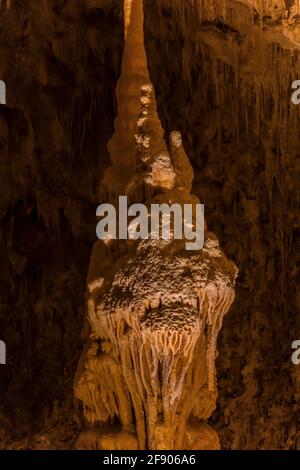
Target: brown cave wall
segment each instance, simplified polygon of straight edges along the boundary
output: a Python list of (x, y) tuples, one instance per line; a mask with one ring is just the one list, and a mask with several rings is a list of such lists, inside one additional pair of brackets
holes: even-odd
[(11, 1), (11, 8), (0, 15), (0, 76), (7, 84), (7, 106), (1, 106), (0, 222), (1, 232), (0, 255), (0, 335), (7, 345), (8, 365), (1, 368), (0, 391), (0, 446), (6, 446), (6, 440), (20, 442), (17, 446), (30, 446), (47, 445), (39, 436), (32, 442), (31, 437), (45, 426), (67, 422), (70, 429), (65, 430), (49, 445), (69, 446), (68, 442), (75, 437), (71, 408), (73, 401), (73, 380), (81, 349), (81, 333), (83, 322), (86, 276), (92, 245), (95, 238), (95, 209), (98, 204), (97, 187), (108, 160), (106, 144), (112, 133), (115, 114), (115, 87), (119, 75), (123, 46), (122, 6), (119, 1), (110, 1), (97, 8), (96, 2), (26, 1)]
[(212, 16), (204, 9), (198, 13), (186, 3), (178, 2), (175, 9), (172, 0), (164, 0), (154, 7), (151, 1), (145, 1), (145, 33), (151, 79), (156, 89), (159, 112), (166, 132), (178, 127), (184, 134), (184, 144), (195, 171), (194, 190), (204, 204), (207, 225), (216, 233), (227, 256), (235, 261), (240, 271), (236, 288), (236, 301), (225, 319), (219, 340), (219, 357), (217, 362), (219, 398), (218, 407), (211, 420), (221, 439), (221, 445), (226, 448), (299, 448), (300, 443), (297, 434), (297, 411), (299, 414), (299, 373), (291, 361), (291, 344), (299, 332), (299, 297), (297, 300), (297, 281), (299, 277), (299, 186), (300, 169), (299, 109), (290, 103), (292, 81), (298, 78), (300, 73), (298, 53), (291, 48), (283, 49), (278, 43), (266, 42), (261, 32), (263, 27), (256, 11), (248, 10), (243, 28), (237, 29), (239, 19), (232, 12), (224, 19), (221, 8)]
[[(299, 269), (296, 264), (297, 236), (299, 232), (299, 157), (298, 108), (290, 105), (290, 85), (299, 72), (297, 52), (291, 50), (289, 44), (280, 45), (281, 33), (274, 38), (270, 16), (264, 20), (270, 31), (265, 37), (258, 13), (241, 4), (239, 19), (233, 14), (225, 20), (222, 11), (196, 13), (190, 2), (170, 0), (145, 1), (145, 37), (151, 79), (155, 87), (160, 117), (166, 132), (177, 129), (183, 132), (184, 144), (195, 172), (194, 191), (205, 205), (207, 226), (216, 233), (227, 256), (235, 261), (240, 271), (236, 291), (236, 300), (225, 320), (219, 339), (218, 377), (219, 389), (218, 407), (211, 420), (224, 448), (299, 448), (296, 433), (296, 414), (299, 409), (299, 375), (290, 361), (292, 343), (300, 329), (296, 285)], [(0, 395), (0, 446), (70, 447), (80, 426), (72, 414), (72, 383), (81, 348), (80, 335), (83, 321), (85, 286), (88, 262), (95, 235), (95, 207), (99, 202), (97, 188), (108, 160), (106, 146), (112, 134), (115, 114), (115, 86), (119, 76), (123, 46), (122, 4), (120, 0), (15, 1), (0, 16), (0, 78), (6, 81), (8, 106), (0, 106), (1, 125), (0, 204), (1, 233), (0, 256), (0, 338), (7, 342), (8, 366), (1, 368)]]

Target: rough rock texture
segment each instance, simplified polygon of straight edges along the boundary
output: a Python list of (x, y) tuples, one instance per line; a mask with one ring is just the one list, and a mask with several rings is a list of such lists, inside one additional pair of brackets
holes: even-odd
[[(205, 204), (207, 225), (216, 233), (227, 256), (235, 260), (239, 270), (235, 303), (225, 320), (219, 345), (220, 351), (217, 367), (219, 374), (219, 407), (212, 420), (218, 429), (223, 448), (250, 449), (299, 448), (299, 368), (291, 363), (291, 343), (299, 334), (300, 326), (298, 285), (299, 273), (299, 145), (299, 107), (291, 105), (291, 83), (300, 76), (299, 51), (292, 42), (284, 40), (284, 36), (299, 33), (297, 10), (297, 2), (276, 2), (286, 6), (285, 12), (271, 8), (271, 2), (259, 2), (270, 6), (267, 16), (251, 2), (222, 2), (228, 9), (219, 8), (221, 2), (202, 2), (202, 9), (193, 9), (190, 4), (178, 1), (175, 9), (173, 1), (165, 0), (154, 9), (151, 2), (145, 2), (145, 33), (150, 75), (156, 90), (159, 114), (167, 132), (176, 126), (182, 130), (186, 149), (195, 172), (194, 191)], [(157, 37), (157, 29), (165, 33)], [(282, 34), (272, 36), (278, 29)]]
[[(237, 271), (233, 263), (228, 262), (222, 253), (213, 234), (206, 233), (205, 244), (202, 250), (194, 252), (187, 251), (183, 240), (148, 239), (140, 241), (98, 241), (94, 247), (88, 279), (88, 319), (91, 326), (91, 331), (79, 368), (75, 385), (75, 395), (83, 402), (85, 415), (89, 423), (99, 425), (119, 421), (122, 425), (122, 431), (116, 428), (115, 437), (110, 430), (111, 449), (132, 448), (133, 433), (137, 440), (134, 448), (167, 449), (198, 449), (201, 432), (201, 424), (197, 436), (195, 420), (207, 420), (215, 407), (217, 391), (215, 373), (216, 342), (223, 318), (234, 298), (233, 287)], [(164, 145), (155, 131), (159, 128), (154, 105), (152, 88), (148, 85), (143, 88), (142, 97), (143, 102), (137, 139), (140, 156), (144, 169), (130, 180), (126, 191), (131, 201), (147, 203), (198, 203), (182, 183), (181, 174), (175, 160), (165, 150), (158, 152)], [(102, 444), (107, 435), (98, 434), (97, 448), (107, 448)], [(189, 164), (186, 156), (185, 166), (189, 169)], [(77, 445), (82, 447), (82, 437)], [(204, 441), (204, 448), (210, 445)], [(172, 150), (181, 150), (174, 146)]]
[[(110, 449), (200, 449), (210, 447), (213, 435), (215, 449), (219, 447), (217, 438), (207, 425), (197, 423), (208, 419), (215, 407), (217, 392), (215, 365), (217, 337), (224, 317), (234, 299), (234, 285), (237, 268), (224, 257), (214, 235), (206, 232), (204, 247), (195, 251), (186, 251), (185, 240), (163, 240), (162, 235), (167, 228), (161, 220), (161, 234), (154, 239), (150, 227), (147, 239), (136, 241), (122, 241), (109, 238), (95, 242), (88, 277), (87, 317), (90, 328), (87, 344), (80, 361), (75, 383), (75, 396), (83, 402), (84, 414), (88, 422), (99, 428), (94, 434), (90, 432), (81, 436), (77, 444), (79, 448), (95, 447), (107, 449), (107, 434), (99, 427), (116, 421), (119, 425), (109, 431)], [(109, 144), (112, 163), (104, 178), (105, 192), (112, 202), (118, 194), (116, 181), (121, 180), (125, 187), (120, 186), (120, 195), (127, 194), (130, 203), (143, 203), (150, 209), (152, 203), (190, 205), (194, 208), (199, 201), (190, 193), (193, 174), (189, 161), (183, 149), (180, 132), (172, 132), (170, 139), (170, 152), (166, 145), (156, 107), (155, 94), (149, 79), (144, 45), (143, 22), (143, 5), (141, 0), (124, 0), (125, 24), (125, 45), (122, 71), (118, 86), (118, 116), (115, 122), (115, 132)], [(133, 175), (126, 183), (126, 168)], [(203, 426), (208, 436), (208, 440), (203, 439)], [(129, 233), (134, 223), (133, 219), (129, 226)], [(140, 92), (141, 110), (138, 109)]]
[[(291, 365), (291, 342), (299, 337), (300, 326), (298, 285), (299, 269), (299, 107), (291, 105), (291, 81), (300, 77), (299, 62), (299, 22), (297, 1), (229, 1), (145, 0), (145, 38), (150, 76), (155, 89), (160, 119), (167, 134), (175, 128), (182, 130), (184, 144), (195, 173), (193, 191), (206, 206), (206, 223), (217, 235), (225, 254), (239, 266), (236, 299), (224, 322), (218, 348), (218, 407), (211, 420), (224, 448), (299, 448), (299, 415), (300, 385), (299, 368)], [(120, 0), (12, 1), (1, 2), (0, 76), (7, 84), (7, 107), (0, 106), (0, 191), (1, 222), (0, 269), (0, 338), (7, 342), (9, 366), (0, 369), (0, 395), (1, 447), (67, 448), (73, 445), (81, 426), (72, 419), (72, 383), (80, 352), (79, 334), (83, 323), (85, 282), (92, 245), (95, 239), (95, 207), (100, 202), (97, 188), (101, 174), (108, 165), (107, 143), (111, 138), (116, 111), (114, 94), (121, 67), (124, 22)]]
[(123, 46), (123, 19), (121, 2), (23, 0), (10, 2), (11, 8), (0, 12), (0, 78), (6, 82), (7, 105), (0, 108), (0, 227), (1, 232), (0, 253), (0, 338), (7, 343), (8, 365), (0, 370), (0, 400), (1, 446), (32, 447), (66, 447), (72, 444), (80, 424), (74, 417), (72, 391), (74, 376), (81, 350), (80, 336), (84, 315), (84, 302), (86, 278), (91, 249), (95, 239), (95, 210), (98, 203), (97, 187), (108, 161), (106, 147), (113, 131), (116, 83), (119, 77)]

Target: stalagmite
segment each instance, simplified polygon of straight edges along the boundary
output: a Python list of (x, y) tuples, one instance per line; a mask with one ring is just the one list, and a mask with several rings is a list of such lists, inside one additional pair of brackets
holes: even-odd
[(137, 130), (137, 122), (140, 106), (139, 97), (141, 85), (150, 81), (147, 65), (147, 60), (144, 45), (143, 18), (143, 6), (141, 0), (124, 0), (124, 16), (125, 42), (122, 66), (122, 72), (118, 83), (116, 92), (118, 105), (118, 115), (115, 121), (115, 132), (108, 145), (111, 161), (111, 166), (107, 168), (104, 179), (102, 183), (101, 192), (106, 199), (112, 199), (123, 191), (126, 184), (134, 172), (137, 162), (135, 154), (135, 141), (134, 136)]
[[(234, 264), (226, 259), (214, 234), (206, 230), (204, 247), (197, 251), (186, 251), (185, 240), (166, 240), (149, 238), (144, 240), (109, 240), (96, 242), (91, 259), (87, 285), (87, 317), (90, 327), (90, 335), (79, 365), (74, 386), (75, 396), (83, 403), (84, 416), (92, 428), (80, 436), (77, 443), (77, 448), (118, 449), (219, 449), (217, 434), (206, 423), (216, 405), (217, 389), (215, 363), (217, 348), (217, 338), (224, 317), (234, 299), (234, 287), (237, 270)], [(183, 147), (180, 131), (171, 133), (169, 145), (165, 142), (163, 129), (157, 113), (154, 89), (150, 83), (143, 41), (143, 13), (142, 0), (124, 1), (125, 21), (125, 47), (122, 73), (117, 92), (119, 114), (115, 124), (115, 133), (109, 145), (112, 164), (105, 175), (102, 193), (112, 200), (124, 191), (131, 203), (142, 202), (148, 207), (153, 203), (199, 204), (198, 198), (191, 193), (193, 171)], [(116, 174), (124, 176), (121, 186), (116, 187), (114, 178)]]

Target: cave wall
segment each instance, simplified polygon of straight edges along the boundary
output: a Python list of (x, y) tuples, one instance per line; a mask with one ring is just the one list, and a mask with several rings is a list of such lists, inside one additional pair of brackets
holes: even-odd
[(291, 345), (299, 330), (299, 299), (297, 292), (297, 281), (299, 277), (299, 109), (291, 104), (291, 82), (299, 76), (299, 55), (290, 43), (279, 44), (280, 35), (272, 42), (267, 34), (270, 16), (260, 17), (257, 10), (233, 8), (236, 2), (229, 2), (233, 7), (226, 13), (220, 8), (213, 11), (203, 8), (195, 14), (195, 9), (187, 3), (178, 2), (178, 8), (174, 8), (174, 1), (162, 1), (155, 9), (152, 2), (146, 0), (145, 25), (150, 75), (156, 89), (160, 115), (165, 129), (170, 130), (178, 126), (184, 135), (184, 143), (195, 172), (194, 191), (205, 205), (206, 223), (219, 237), (223, 251), (235, 261), (240, 270), (236, 290), (236, 301), (225, 319), (219, 343), (218, 375), (219, 405), (212, 421), (221, 438), (221, 444), (226, 448), (300, 448), (297, 433), (297, 412), (299, 408), (299, 371), (291, 362)]
[[(0, 75), (7, 85), (7, 106), (1, 106), (0, 187), (0, 220), (1, 231), (0, 254), (0, 335), (7, 345), (7, 366), (1, 367), (0, 392), (0, 406), (1, 445), (5, 447), (7, 440), (18, 442), (17, 447), (47, 445), (39, 435), (32, 444), (32, 438), (42, 427), (67, 421), (67, 430), (62, 433), (64, 443), (58, 442), (52, 446), (66, 445), (74, 437), (71, 431), (76, 424), (72, 417), (72, 390), (74, 375), (81, 349), (81, 334), (84, 312), (85, 286), (91, 248), (95, 238), (95, 211), (98, 204), (97, 188), (108, 159), (106, 145), (112, 133), (115, 114), (115, 87), (119, 75), (123, 46), (122, 6), (119, 1), (104, 2), (82, 1), (12, 1), (9, 9), (0, 13)], [(59, 432), (55, 439), (60, 440)]]
[[(218, 376), (219, 390), (218, 407), (211, 420), (224, 448), (299, 448), (296, 417), (299, 412), (299, 371), (291, 362), (291, 344), (300, 330), (297, 295), (299, 232), (299, 109), (290, 102), (291, 82), (299, 77), (297, 42), (297, 13), (294, 2), (269, 2), (269, 11), (258, 2), (199, 2), (176, 0), (145, 0), (145, 37), (150, 75), (156, 91), (159, 115), (167, 133), (177, 127), (183, 134), (184, 144), (195, 172), (194, 191), (205, 205), (207, 225), (218, 235), (223, 251), (240, 267), (235, 302), (227, 316), (219, 340)], [(8, 365), (0, 369), (0, 447), (70, 447), (81, 425), (72, 407), (72, 383), (81, 348), (80, 336), (83, 325), (85, 286), (88, 262), (95, 235), (95, 209), (99, 202), (98, 186), (108, 161), (106, 146), (112, 134), (115, 114), (115, 86), (120, 73), (123, 44), (122, 4), (120, 0), (11, 0), (0, 14), (0, 79), (6, 80), (7, 106), (0, 105), (0, 228), (0, 338), (7, 342)]]

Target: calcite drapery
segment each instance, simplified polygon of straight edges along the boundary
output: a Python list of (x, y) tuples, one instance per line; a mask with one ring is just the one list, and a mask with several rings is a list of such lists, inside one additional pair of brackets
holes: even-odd
[[(83, 404), (84, 414), (88, 422), (94, 425), (94, 430), (82, 435), (78, 442), (78, 447), (93, 447), (101, 449), (194, 449), (219, 448), (218, 439), (214, 431), (204, 423), (214, 410), (217, 395), (215, 365), (217, 336), (224, 316), (234, 299), (234, 286), (237, 270), (221, 251), (216, 237), (206, 230), (204, 247), (197, 251), (186, 251), (185, 240), (166, 240), (158, 239), (97, 241), (93, 250), (88, 278), (88, 317), (90, 333), (77, 373), (74, 390), (76, 396)], [(191, 194), (193, 172), (182, 145), (180, 132), (172, 132), (168, 147), (163, 137), (163, 130), (157, 114), (154, 91), (149, 81), (142, 86), (135, 73), (127, 75), (131, 80), (118, 96), (120, 113), (110, 148), (113, 154), (112, 163), (104, 181), (107, 197), (114, 201), (116, 189), (112, 184), (111, 175), (123, 172), (122, 184), (130, 202), (161, 203), (198, 204), (198, 199)], [(143, 15), (142, 0), (124, 2), (126, 15), (135, 4), (133, 26), (137, 35), (127, 33), (126, 51), (130, 51), (130, 38), (134, 38), (134, 47), (143, 49), (142, 25)], [(128, 144), (119, 164), (115, 152), (120, 150), (126, 124), (132, 133), (136, 129), (134, 155), (124, 175), (126, 156), (130, 148), (130, 136), (126, 137)], [(141, 88), (141, 109), (135, 121), (137, 126), (132, 125), (138, 99)], [(142, 68), (147, 79), (146, 55), (140, 54), (145, 60)], [(130, 115), (126, 115), (126, 99), (132, 104), (127, 108)], [(126, 61), (124, 61), (122, 74), (126, 77)], [(119, 122), (121, 115), (126, 119), (123, 127)]]

